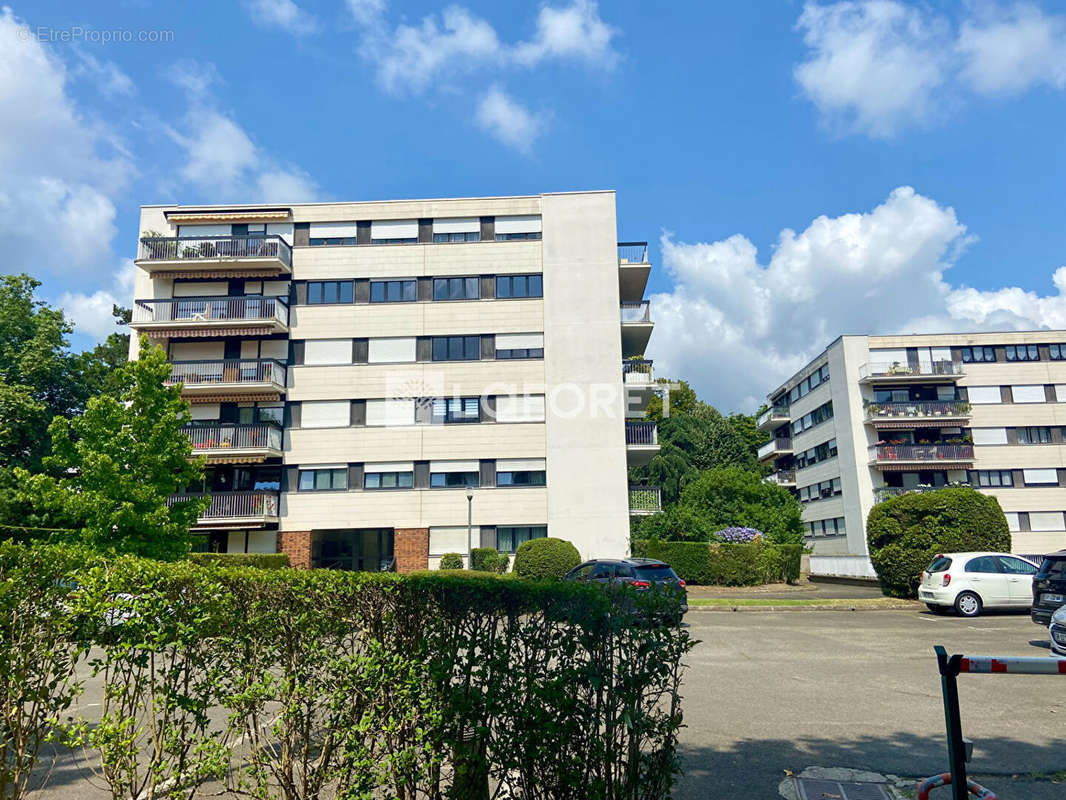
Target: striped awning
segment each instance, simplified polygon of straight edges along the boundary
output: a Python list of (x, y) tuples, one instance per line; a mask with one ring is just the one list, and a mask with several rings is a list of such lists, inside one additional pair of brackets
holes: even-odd
[(277, 269), (252, 269), (236, 267), (229, 269), (199, 270), (194, 269), (171, 271), (152, 271), (152, 278), (187, 278), (191, 277), (204, 278), (241, 278), (276, 277), (282, 272)]
[(946, 460), (928, 460), (924, 461), (900, 462), (876, 462), (874, 466), (883, 471), (894, 471), (905, 472), (934, 470), (932, 471), (968, 469), (973, 463), (972, 459), (968, 461)]
[(261, 463), (265, 461), (265, 456), (255, 455), (247, 455), (243, 456), (239, 455), (229, 456), (209, 456), (206, 457), (206, 464), (233, 464), (256, 463)]
[(957, 427), (961, 423), (966, 422), (968, 418), (964, 416), (957, 417), (913, 418), (907, 420), (888, 420), (874, 419), (870, 420), (877, 429), (893, 430), (897, 429), (904, 430), (923, 428)]
[(200, 223), (217, 221), (221, 222), (226, 221), (283, 221), (291, 218), (291, 209), (285, 209), (250, 209), (243, 211), (217, 211), (189, 212), (165, 212), (165, 216), (170, 223)]
[(151, 329), (146, 332), (149, 338), (189, 338), (209, 336), (217, 336), (221, 331), (230, 336), (260, 336), (272, 334), (273, 330), (268, 327), (231, 327), (209, 322), (203, 322), (192, 328), (168, 329)]
[(196, 394), (184, 393), (184, 398), (191, 404), (198, 404), (228, 402), (252, 402), (275, 401), (280, 400), (280, 392), (242, 393), (226, 392), (214, 394)]

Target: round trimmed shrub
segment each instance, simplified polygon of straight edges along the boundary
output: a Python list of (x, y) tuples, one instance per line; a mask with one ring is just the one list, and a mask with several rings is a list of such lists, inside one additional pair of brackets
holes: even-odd
[(885, 595), (915, 599), (922, 570), (926, 568), (937, 553), (980, 551), (1010, 552), (1011, 538), (1006, 519), (996, 498), (985, 495), (971, 488), (959, 487), (901, 495), (878, 504), (871, 509), (867, 522), (867, 536), (871, 560)]
[(559, 578), (581, 563), (580, 555), (573, 543), (560, 539), (548, 537), (529, 540), (518, 547), (514, 558), (513, 571), (520, 577), (530, 579)]
[(464, 563), (461, 554), (457, 553), (447, 553), (442, 555), (439, 567), (442, 570), (460, 570), (464, 568)]

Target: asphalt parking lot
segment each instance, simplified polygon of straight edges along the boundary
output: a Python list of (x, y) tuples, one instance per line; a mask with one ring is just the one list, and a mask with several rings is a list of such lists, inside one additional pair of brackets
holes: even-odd
[[(1031, 622), (1027, 613), (1001, 613), (970, 620), (915, 611), (835, 611), (739, 612), (695, 610), (686, 617), (692, 634), (702, 642), (689, 655), (684, 692), (685, 729), (681, 735), (684, 774), (674, 796), (680, 800), (778, 797), (777, 786), (788, 771), (798, 773), (808, 766), (848, 767), (914, 777), (931, 775), (947, 769), (943, 709), (933, 644), (942, 644), (951, 652), (994, 655), (1047, 655), (1046, 631)], [(1028, 779), (1031, 773), (1047, 774), (1066, 770), (1066, 678), (1016, 675), (962, 675), (959, 680), (964, 735), (976, 742), (970, 770), (1002, 799), (1059, 800), (1066, 796), (1066, 781), (1056, 784), (1048, 778)]]

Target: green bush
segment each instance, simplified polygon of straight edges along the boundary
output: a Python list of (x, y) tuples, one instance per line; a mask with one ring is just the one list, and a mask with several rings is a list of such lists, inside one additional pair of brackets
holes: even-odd
[(284, 569), (290, 566), (287, 553), (262, 554), (240, 553), (190, 553), (189, 560), (194, 563), (203, 566), (213, 565), (218, 566), (241, 566), (256, 567), (264, 569)]
[(464, 564), (462, 555), (458, 553), (445, 553), (440, 560), (439, 569), (444, 570), (460, 570), (464, 568)]
[(870, 557), (884, 593), (889, 596), (915, 598), (921, 574), (938, 552), (996, 551), (1010, 552), (1011, 538), (1005, 517), (996, 498), (969, 488), (961, 487), (901, 495), (875, 505), (867, 517), (867, 532)]
[(496, 568), (499, 554), (495, 548), (473, 548), (471, 552), (471, 569), (475, 571), (488, 572), (497, 572)]
[(795, 582), (799, 577), (803, 548), (800, 544), (776, 545), (761, 541), (746, 543), (667, 542), (655, 540), (636, 540), (632, 542), (633, 556), (658, 559), (670, 565), (680, 578), (693, 585), (722, 585), (726, 586), (753, 585), (782, 582)]
[(532, 539), (520, 545), (515, 554), (513, 570), (519, 577), (531, 579), (559, 578), (581, 563), (580, 553), (572, 543), (556, 538), (548, 537)]

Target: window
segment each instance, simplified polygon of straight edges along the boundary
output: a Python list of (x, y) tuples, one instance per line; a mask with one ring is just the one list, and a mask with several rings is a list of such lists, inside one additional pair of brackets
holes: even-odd
[(990, 346), (983, 346), (981, 347), (964, 347), (960, 349), (961, 360), (965, 363), (992, 362), (996, 361), (994, 348)]
[(304, 341), (304, 365), (339, 365), (352, 363), (352, 339), (312, 339)]
[(546, 471), (542, 469), (540, 470), (522, 470), (501, 472), (497, 471), (497, 486), (544, 486), (546, 483)]
[(1049, 357), (1053, 360), (1066, 360), (1066, 344), (1051, 344), (1049, 347)]
[(970, 560), (966, 565), (965, 572), (970, 573), (999, 573), (999, 563), (997, 558), (993, 556), (982, 556)]
[(347, 490), (347, 469), (343, 467), (324, 467), (311, 469), (300, 469), (298, 475), (298, 491), (314, 491)]
[(252, 490), (257, 491), (278, 491), (281, 487), (281, 467), (274, 467), (272, 468), (261, 468), (255, 471), (252, 486)]
[(1045, 426), (1029, 426), (1016, 428), (1019, 444), (1038, 444), (1051, 442), (1051, 432), (1049, 427)]
[(477, 488), (479, 485), (479, 472), (475, 470), (470, 472), (430, 472), (430, 484), (431, 488), (461, 488), (470, 487)]
[(300, 428), (327, 428), (348, 427), (350, 423), (350, 401), (346, 400), (338, 401), (306, 401), (301, 404), (301, 413)]
[(259, 405), (257, 409), (258, 423), (275, 423), (279, 425), (283, 425), (284, 411), (284, 404), (267, 406), (265, 405)]
[(797, 434), (823, 422), (833, 417), (833, 413), (832, 402), (830, 401), (815, 409), (797, 420), (791, 424), (791, 428), (793, 435)]
[(344, 245), (348, 246), (355, 245), (357, 242), (355, 235), (350, 237), (315, 237), (309, 238), (309, 246), (340, 246)]
[(543, 422), (545, 418), (545, 395), (517, 395), (511, 396), (501, 395), (496, 397), (496, 422), (501, 423)]
[(476, 217), (466, 218), (448, 218), (434, 219), (432, 225), (433, 243), (464, 242), (475, 242), (480, 241), (480, 218)]
[(1018, 574), (1031, 575), (1035, 574), (1038, 568), (1033, 564), (1020, 558), (1005, 556), (997, 556), (998, 560), (1003, 572), (1010, 574)]
[(495, 241), (530, 240), (539, 240), (543, 237), (540, 231), (533, 232), (513, 233), (495, 233)]
[(829, 369), (827, 363), (812, 372), (798, 384), (790, 390), (789, 395), (790, 402), (794, 402), (822, 384), (828, 382), (829, 378)]
[(498, 334), (495, 339), (495, 352), (496, 358), (505, 360), (514, 359), (542, 358), (544, 354), (543, 343), (543, 334), (534, 333), (532, 334)]
[(364, 488), (369, 490), (378, 489), (389, 489), (412, 488), (413, 484), (413, 465), (403, 465), (398, 469), (390, 468), (394, 465), (366, 465), (364, 476)]
[(387, 220), (385, 221), (372, 221), (371, 226), (371, 243), (377, 245), (418, 243), (418, 220)]
[(481, 240), (480, 231), (474, 232), (469, 232), (439, 233), (433, 232), (433, 243), (439, 243), (462, 242), (477, 242)]
[(842, 516), (837, 518), (824, 519), (806, 523), (808, 536), (846, 535), (845, 520)]
[(480, 297), (479, 279), (475, 277), (461, 277), (457, 278), (436, 278), (433, 282), (433, 297), (434, 301), (458, 300), (474, 300)]
[(373, 338), (368, 340), (368, 363), (393, 363), (412, 362), (416, 361), (417, 345), (415, 337), (397, 337), (393, 338)]
[(506, 527), (497, 527), (497, 551), (512, 553), (524, 542), (537, 538), (545, 538), (547, 534), (547, 526), (510, 526)]
[(480, 422), (480, 412), (481, 406), (479, 397), (470, 397), (466, 398), (437, 398), (432, 401), (432, 424), (448, 424), (457, 423)]
[(979, 470), (971, 473), (971, 481), (981, 487), (1013, 487), (1013, 473), (1009, 470)]
[(1023, 478), (1026, 485), (1058, 485), (1058, 473), (1056, 468), (1045, 468), (1043, 469), (1027, 469), (1023, 470)]
[(1044, 385), (1039, 384), (1035, 385), (1014, 385), (1011, 387), (1012, 399), (1015, 404), (1030, 403), (1042, 403), (1046, 402), (1046, 394)]
[(800, 502), (811, 502), (840, 495), (842, 492), (840, 477), (803, 487), (799, 490)]
[(819, 462), (824, 461), (837, 456), (837, 443), (835, 438), (795, 455), (796, 468), (801, 469)]
[(542, 225), (540, 215), (525, 215), (521, 216), (499, 216), (495, 218), (495, 240), (500, 241), (530, 239), (537, 240), (541, 239)]
[(1002, 394), (999, 386), (971, 386), (967, 388), (967, 396), (971, 404), (998, 404), (1002, 402)]
[(517, 298), (542, 297), (542, 275), (538, 274), (531, 275), (520, 275), (498, 276), (496, 280), (496, 297), (500, 299)]
[(323, 222), (309, 224), (309, 246), (328, 246), (355, 245), (357, 241), (357, 225), (353, 222)]
[(1008, 443), (1006, 428), (972, 428), (971, 434), (974, 445), (1004, 445)]
[(396, 302), (414, 302), (417, 298), (417, 282), (413, 280), (392, 280), (388, 281), (370, 281), (370, 303)]
[(448, 337), (432, 337), (432, 361), (473, 360), (478, 360), (480, 356), (480, 336), (452, 336)]
[(1006, 361), (1039, 361), (1039, 351), (1037, 345), (1008, 345), (1005, 347)]
[(353, 302), (353, 285), (351, 281), (308, 281), (307, 286), (307, 304), (311, 305), (318, 304), (335, 304), (342, 303), (349, 304)]

